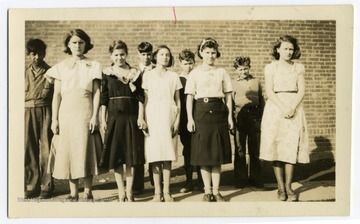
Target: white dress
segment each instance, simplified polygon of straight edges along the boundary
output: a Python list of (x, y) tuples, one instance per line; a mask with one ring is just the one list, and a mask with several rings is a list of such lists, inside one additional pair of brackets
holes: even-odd
[(160, 161), (175, 161), (177, 157), (177, 136), (172, 138), (171, 128), (180, 109), (176, 105), (174, 98), (176, 90), (178, 90), (182, 88), (181, 82), (177, 73), (168, 71), (161, 75), (156, 71), (158, 70), (154, 69), (145, 73), (144, 72), (142, 87), (147, 90), (148, 100), (145, 110), (145, 118), (148, 125), (149, 132), (149, 136), (145, 137), (145, 156), (146, 162), (150, 163)]
[(61, 81), (61, 101), (59, 111), (59, 134), (57, 137), (56, 152), (54, 165), (53, 176), (58, 179), (76, 179), (93, 175), (97, 175), (99, 172), (97, 162), (97, 152), (99, 152), (102, 146), (101, 139), (99, 132), (95, 132), (94, 134), (90, 134), (89, 127), (89, 122), (93, 113), (92, 81), (95, 79), (101, 79), (102, 75), (101, 65), (98, 62), (86, 59), (76, 61), (71, 58), (63, 61), (53, 67), (47, 71), (46, 76), (54, 81), (54, 79)]
[[(271, 161), (280, 161), (293, 164), (297, 163), (308, 163), (309, 161), (307, 124), (302, 102), (299, 105), (293, 118), (289, 119), (284, 118), (283, 114), (279, 107), (275, 105), (272, 101), (268, 99), (265, 106), (261, 126), (260, 159)], [(279, 99), (283, 102), (284, 105), (290, 105), (297, 97), (297, 82), (299, 74), (304, 74), (304, 66), (298, 63), (294, 63), (292, 69), (286, 73), (280, 73), (278, 66), (278, 62), (275, 61), (265, 67), (265, 75), (272, 75), (273, 79), (274, 91)]]

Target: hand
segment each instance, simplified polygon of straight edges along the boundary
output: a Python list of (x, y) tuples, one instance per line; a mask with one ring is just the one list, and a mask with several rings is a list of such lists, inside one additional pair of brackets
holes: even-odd
[(101, 130), (105, 132), (107, 131), (107, 125), (106, 121), (105, 121), (101, 123)]
[(137, 122), (138, 128), (142, 130), (149, 128), (148, 127), (145, 121), (143, 120), (145, 119), (139, 118), (138, 117)]
[(172, 138), (174, 138), (179, 132), (178, 128), (175, 128), (173, 125), (171, 128)]
[(296, 111), (294, 109), (288, 108), (287, 109), (285, 113), (285, 117), (286, 119), (290, 119), (290, 118), (294, 117)]
[(90, 120), (89, 125), (89, 129), (92, 135), (92, 132), (93, 134), (95, 130), (98, 124), (97, 125), (97, 120), (95, 116), (93, 116)]
[(195, 124), (193, 119), (189, 119), (187, 124), (187, 128), (190, 133), (194, 133), (196, 129), (195, 128)]
[(54, 135), (58, 135), (59, 133), (59, 124), (58, 120), (52, 120), (51, 127), (51, 129)]

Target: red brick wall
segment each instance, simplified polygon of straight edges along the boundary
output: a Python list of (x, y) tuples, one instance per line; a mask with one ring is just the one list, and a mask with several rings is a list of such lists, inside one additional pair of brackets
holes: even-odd
[[(80, 28), (86, 31), (92, 39), (94, 47), (86, 56), (97, 60), (105, 66), (110, 65), (111, 61), (108, 52), (108, 47), (112, 40), (121, 39), (127, 43), (129, 50), (128, 62), (132, 65), (137, 65), (136, 47), (142, 41), (150, 41), (155, 47), (160, 44), (165, 44), (170, 47), (174, 56), (178, 59), (178, 54), (183, 48), (189, 48), (194, 51), (204, 37), (213, 37), (219, 42), (221, 55), (216, 65), (226, 68), (231, 75), (235, 75), (232, 65), (235, 57), (242, 55), (251, 57), (252, 62), (251, 73), (264, 82), (263, 76), (264, 66), (271, 61), (272, 46), (278, 37), (283, 34), (289, 34), (297, 37), (302, 51), (302, 57), (298, 60), (305, 65), (306, 73), (305, 77), (306, 83), (306, 92), (304, 104), (309, 130), (310, 149), (314, 159), (332, 156), (331, 152), (335, 152), (335, 109), (336, 101), (335, 96), (336, 80), (336, 26), (335, 21), (294, 21), (246, 20), (242, 21), (177, 21), (175, 25), (173, 21), (32, 21), (27, 21), (25, 25), (25, 42), (30, 38), (42, 38), (48, 46), (46, 60), (51, 66), (67, 57), (62, 52), (63, 48), (62, 44), (63, 36), (71, 29)], [(172, 70), (179, 72), (178, 60)], [(198, 57), (196, 63), (202, 62)]]

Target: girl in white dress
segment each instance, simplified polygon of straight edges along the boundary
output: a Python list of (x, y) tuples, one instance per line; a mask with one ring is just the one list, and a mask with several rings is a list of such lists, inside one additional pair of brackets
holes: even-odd
[[(157, 202), (161, 201), (172, 202), (173, 200), (170, 193), (170, 180), (171, 162), (176, 160), (177, 156), (177, 136), (179, 128), (179, 120), (180, 102), (179, 91), (182, 87), (178, 74), (166, 69), (174, 64), (174, 59), (169, 48), (162, 44), (154, 53), (151, 61), (157, 66), (152, 70), (144, 73), (142, 86), (145, 92), (145, 112), (144, 119), (149, 127), (145, 131), (145, 158), (148, 163), (152, 163), (152, 167), (155, 192), (153, 201)], [(163, 176), (163, 189), (161, 189), (161, 172)]]
[[(300, 57), (300, 49), (297, 42), (297, 39), (291, 36), (286, 35), (279, 38), (273, 49), (273, 56), (276, 60), (265, 66), (265, 80), (266, 92), (268, 99), (264, 110), (261, 127), (261, 135), (260, 158), (269, 161), (273, 161), (273, 166), (278, 186), (278, 199), (284, 201), (288, 199), (291, 201), (297, 201), (297, 196), (291, 188), (294, 168), (294, 164), (299, 163), (309, 163), (307, 125), (302, 101), (305, 93), (304, 68), (302, 64), (292, 61)], [(285, 184), (284, 182), (283, 173), (285, 169)]]
[(51, 81), (55, 83), (54, 95), (52, 105), (52, 120), (51, 129), (55, 135), (58, 135), (53, 176), (58, 179), (69, 179), (70, 191), (69, 200), (74, 201), (78, 201), (78, 186), (79, 178), (84, 178), (84, 193), (83, 200), (93, 200), (93, 196), (91, 191), (93, 175), (97, 175), (99, 173), (97, 161), (97, 152), (102, 146), (100, 134), (96, 129), (97, 126), (100, 95), (99, 87), (102, 73), (101, 68), (99, 63), (84, 56), (87, 52), (93, 48), (90, 38), (82, 29), (76, 29), (70, 31), (66, 36), (64, 42), (65, 48), (64, 52), (72, 56), (48, 70), (46, 75)]

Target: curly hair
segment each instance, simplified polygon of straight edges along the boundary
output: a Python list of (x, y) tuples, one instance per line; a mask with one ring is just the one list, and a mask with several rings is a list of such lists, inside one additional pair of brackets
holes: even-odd
[(31, 39), (27, 42), (26, 46), (27, 54), (28, 56), (31, 52), (38, 53), (43, 53), (45, 56), (47, 46), (46, 45), (41, 39)]
[(197, 54), (199, 57), (200, 58), (202, 59), (202, 57), (200, 53), (202, 51), (206, 48), (212, 48), (216, 50), (217, 52), (217, 57), (218, 59), (221, 55), (221, 54), (218, 49), (219, 47), (219, 45), (215, 39), (211, 38), (207, 38), (203, 39), (201, 43), (198, 45)]
[(289, 35), (282, 35), (277, 41), (273, 47), (273, 49), (272, 56), (277, 60), (281, 57), (277, 51), (277, 49), (281, 47), (282, 42), (287, 42), (292, 44), (294, 48), (294, 51), (292, 56), (291, 59), (299, 59), (301, 55), (300, 48), (298, 44), (298, 40), (294, 37)]
[(186, 49), (182, 50), (179, 54), (179, 58), (180, 62), (186, 60), (184, 61), (189, 61), (191, 60), (195, 61), (195, 54), (189, 49)]
[(246, 57), (240, 56), (241, 57), (237, 57), (234, 61), (234, 65), (233, 65), (236, 70), (239, 66), (248, 66), (249, 68), (251, 67), (250, 63), (251, 63), (250, 57)]
[(90, 38), (86, 32), (80, 29), (74, 29), (70, 31), (66, 34), (64, 38), (64, 46), (65, 50), (63, 52), (67, 54), (71, 55), (72, 53), (69, 47), (68, 48), (68, 44), (70, 40), (73, 36), (76, 36), (83, 40), (85, 43), (85, 47), (84, 54), (85, 54), (90, 50), (92, 49), (94, 45), (91, 43), (91, 39)]

